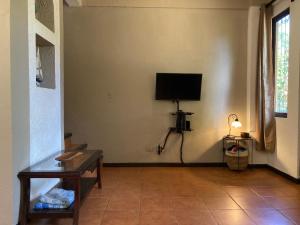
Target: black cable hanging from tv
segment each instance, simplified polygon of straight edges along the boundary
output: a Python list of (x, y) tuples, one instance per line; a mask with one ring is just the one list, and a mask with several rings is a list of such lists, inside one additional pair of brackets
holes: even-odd
[(195, 114), (191, 112), (185, 112), (182, 110), (180, 110), (179, 102), (180, 100), (195, 101), (200, 101), (201, 94), (202, 74), (184, 73), (183, 74), (177, 73), (156, 73), (156, 89), (155, 100), (171, 100), (176, 103), (176, 112), (170, 114), (176, 117), (176, 125), (173, 127), (169, 127), (168, 131), (165, 137), (162, 145), (159, 144), (157, 148), (157, 152), (159, 155), (163, 153), (165, 149), (168, 139), (172, 133), (176, 133), (181, 136), (180, 153), (180, 162), (184, 165), (183, 153), (183, 149), (185, 137), (184, 136), (186, 131), (191, 131), (190, 121), (186, 117)]
[(170, 127), (164, 141), (163, 145), (158, 145), (157, 150), (157, 152), (159, 155), (164, 152), (164, 150), (166, 146), (166, 144), (171, 133), (177, 133), (181, 135), (180, 154), (180, 161), (183, 165), (184, 163), (183, 156), (184, 136), (184, 132), (187, 131), (191, 131), (190, 125), (190, 121), (187, 121), (186, 118), (187, 115), (191, 115), (194, 113), (188, 112), (184, 112), (181, 110), (180, 109), (179, 104), (179, 100), (176, 100), (177, 110), (177, 112), (171, 114), (176, 116), (176, 127)]
[(181, 133), (181, 138), (180, 153), (180, 160), (182, 164), (184, 164), (183, 155), (183, 151), (184, 137), (184, 132)]

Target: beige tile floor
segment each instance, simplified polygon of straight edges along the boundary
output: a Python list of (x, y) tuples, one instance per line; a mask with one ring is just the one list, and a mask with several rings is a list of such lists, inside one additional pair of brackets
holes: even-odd
[[(224, 168), (104, 168), (103, 177), (103, 190), (94, 188), (83, 203), (80, 216), (80, 225), (213, 225), (217, 224), (224, 225), (277, 225), (300, 224), (300, 186), (266, 169), (249, 169), (243, 172), (234, 172)], [(71, 220), (66, 219), (52, 221), (45, 220), (31, 221), (36, 225), (72, 225)]]

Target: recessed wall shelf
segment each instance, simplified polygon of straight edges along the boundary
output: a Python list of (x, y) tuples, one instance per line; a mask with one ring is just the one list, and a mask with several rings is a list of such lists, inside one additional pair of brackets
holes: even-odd
[(39, 21), (49, 29), (54, 32), (55, 31), (54, 20), (54, 5), (53, 0), (35, 0), (35, 16), (38, 21)]
[(37, 33), (36, 38), (36, 42), (37, 46), (54, 46), (54, 45), (39, 35)]
[(36, 35), (36, 83), (38, 87), (53, 89), (55, 89), (55, 49), (54, 45), (37, 34)]

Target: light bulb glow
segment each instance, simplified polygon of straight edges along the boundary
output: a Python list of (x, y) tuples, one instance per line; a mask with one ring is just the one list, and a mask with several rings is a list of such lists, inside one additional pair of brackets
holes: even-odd
[(238, 128), (242, 127), (242, 125), (240, 121), (236, 120), (235, 120), (231, 123), (231, 127)]

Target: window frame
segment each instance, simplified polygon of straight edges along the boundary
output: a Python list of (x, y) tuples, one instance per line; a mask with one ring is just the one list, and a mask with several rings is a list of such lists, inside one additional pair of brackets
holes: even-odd
[[(275, 65), (276, 57), (276, 40), (277, 42), (276, 35), (277, 31), (276, 27), (276, 23), (288, 15), (290, 15), (290, 8), (287, 8), (277, 15), (272, 18), (272, 51), (273, 67), (274, 83), (276, 86), (276, 75), (275, 77), (276, 71)], [(287, 118), (288, 113), (278, 112), (275, 111), (275, 108), (274, 111), (275, 117), (283, 118)], [(274, 103), (275, 103), (276, 97), (275, 95)], [(275, 89), (276, 91), (276, 87), (274, 87)]]

